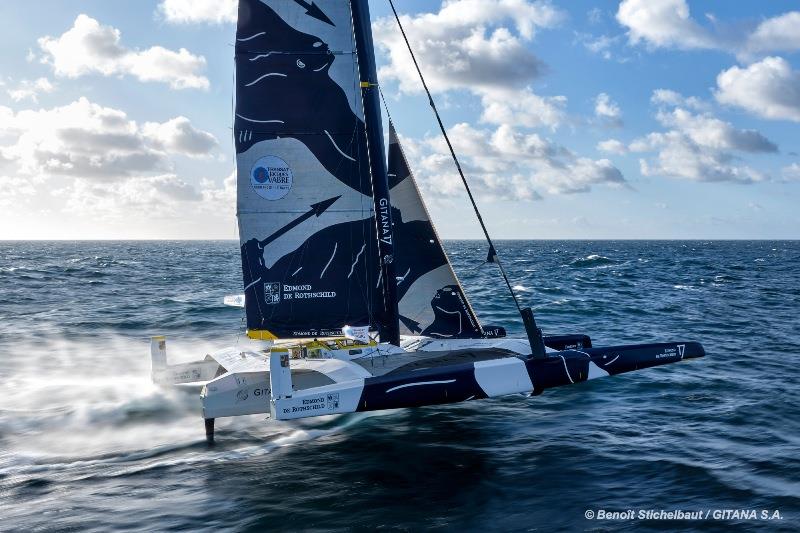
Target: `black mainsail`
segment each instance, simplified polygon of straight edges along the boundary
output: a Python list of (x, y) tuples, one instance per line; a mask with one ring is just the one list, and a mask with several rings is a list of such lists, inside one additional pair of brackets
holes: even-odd
[[(375, 116), (371, 84), (375, 84), (374, 61), (366, 0), (332, 0), (317, 4), (284, 0), (240, 0), (236, 42), (236, 97), (234, 129), (237, 157), (237, 200), (248, 336), (263, 339), (340, 335), (343, 325), (378, 327), (387, 338), (396, 337), (396, 297), (392, 299), (391, 209), (376, 220), (376, 206), (388, 205), (388, 191), (379, 113)], [(378, 229), (388, 228), (388, 236)]]

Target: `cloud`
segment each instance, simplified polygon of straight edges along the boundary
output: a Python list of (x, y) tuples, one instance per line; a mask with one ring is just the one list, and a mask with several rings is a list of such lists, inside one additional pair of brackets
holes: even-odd
[[(640, 158), (640, 172), (646, 176), (662, 176), (699, 181), (726, 181), (742, 183), (750, 183), (767, 179), (765, 175), (740, 162), (735, 153), (773, 153), (777, 151), (777, 145), (755, 130), (742, 130), (707, 113), (695, 113), (679, 105), (687, 99), (676, 93), (656, 92), (651, 100), (661, 105), (655, 117), (667, 130), (663, 132), (653, 132), (632, 142), (628, 148), (631, 152), (656, 152), (655, 158)], [(668, 107), (667, 102), (671, 102), (673, 107)]]
[(144, 212), (148, 218), (156, 217), (163, 219), (178, 218), (183, 219), (198, 215), (233, 219), (235, 215), (236, 197), (236, 174), (232, 173), (219, 184), (209, 179), (202, 179), (199, 189), (174, 174), (167, 174), (143, 177), (137, 177), (114, 183), (103, 183), (79, 178), (61, 188), (55, 189), (50, 193), (62, 202), (64, 211), (83, 216), (98, 217), (107, 220), (123, 220), (140, 218)]
[(210, 85), (208, 79), (199, 73), (206, 67), (205, 57), (194, 55), (184, 48), (174, 51), (159, 46), (155, 46), (142, 50), (135, 50), (124, 47), (120, 42), (122, 32), (111, 26), (103, 26), (96, 20), (82, 13), (76, 19), (72, 27), (59, 37), (46, 36), (39, 39), (38, 43), (43, 53), (42, 62), (51, 65), (56, 75), (70, 78), (74, 78), (93, 73), (109, 76), (130, 75), (144, 82), (166, 82), (172, 89), (207, 89)]
[(791, 164), (781, 169), (781, 174), (784, 180), (789, 181), (800, 181), (800, 164), (796, 163)]
[[(478, 193), (497, 198), (521, 200), (534, 200), (540, 198), (540, 190), (553, 194), (588, 192), (595, 185), (625, 186), (626, 182), (620, 171), (607, 159), (594, 160), (580, 156), (534, 133), (523, 133), (508, 125), (501, 125), (496, 130), (477, 129), (466, 123), (459, 123), (448, 130), (457, 153), (462, 154), (462, 165), (469, 180)], [(462, 192), (462, 186), (443, 141), (437, 137), (417, 141), (402, 139), (413, 161), (417, 162), (415, 170), (422, 187), (440, 197), (449, 197)]]
[(6, 176), (0, 175), (0, 207), (9, 207), (18, 203), (21, 199), (34, 196), (36, 194), (36, 190), (29, 179), (15, 176)]
[(202, 204), (205, 209), (211, 213), (215, 214), (226, 213), (232, 216), (235, 215), (237, 192), (237, 177), (234, 171), (229, 176), (224, 179), (220, 187), (210, 180), (203, 180), (201, 184), (202, 188), (201, 193), (203, 199)]
[(14, 163), (20, 174), (40, 179), (44, 176), (66, 176), (98, 181), (111, 181), (167, 171), (171, 168), (170, 154), (196, 157), (210, 153), (218, 144), (211, 134), (195, 129), (185, 117), (178, 117), (162, 124), (149, 123), (142, 127), (128, 117), (124, 111), (94, 104), (84, 97), (70, 104), (49, 109), (25, 110), (14, 113), (7, 108), (0, 108), (0, 153), (5, 159)]
[(643, 44), (650, 48), (703, 49), (712, 49), (735, 54), (740, 60), (749, 61), (761, 54), (780, 51), (787, 52), (800, 50), (800, 12), (792, 11), (764, 20), (755, 27), (747, 27), (747, 23), (720, 23), (713, 14), (706, 14), (706, 18), (713, 24), (712, 28), (703, 27), (692, 17), (686, 0), (623, 0), (620, 4), (616, 15), (617, 21), (628, 29), (629, 42), (634, 45)]
[(650, 100), (652, 104), (672, 106), (681, 106), (691, 108), (697, 110), (703, 110), (709, 107), (704, 101), (695, 97), (685, 97), (675, 91), (664, 89), (658, 89), (654, 90)]
[(16, 89), (8, 89), (7, 93), (14, 101), (18, 102), (24, 100), (29, 99), (35, 103), (38, 102), (38, 95), (45, 93), (51, 93), (55, 88), (53, 84), (45, 77), (41, 77), (33, 81), (22, 80)]
[(619, 23), (628, 28), (629, 41), (633, 44), (644, 43), (651, 47), (673, 47), (681, 49), (706, 48), (714, 48), (718, 45), (707, 30), (699, 25), (691, 18), (689, 8), (685, 0), (625, 0), (620, 3), (616, 17)]
[(4, 152), (16, 161), (22, 173), (31, 176), (58, 175), (105, 179), (112, 179), (147, 172), (165, 171), (169, 166), (167, 154), (148, 145), (135, 124), (122, 111), (93, 104), (84, 97), (68, 105), (47, 109), (18, 111), (14, 117), (1, 126), (3, 133), (16, 133), (17, 139), (14, 144), (3, 147)]
[(595, 99), (595, 109), (594, 107), (595, 116), (601, 119), (607, 120), (613, 123), (619, 123), (622, 115), (621, 111), (617, 103), (613, 101), (607, 93), (599, 93)]
[[(520, 0), (451, 0), (443, 2), (439, 12), (401, 16), (402, 23), (415, 49), (415, 53), (431, 90), (438, 93), (465, 88), (480, 98), (483, 106), (482, 122), (530, 127), (557, 127), (564, 121), (566, 100), (565, 96), (539, 96), (531, 89), (530, 83), (538, 77), (544, 66), (528, 45), (538, 29), (552, 27), (564, 20), (565, 14), (547, 2)], [(394, 19), (385, 17), (374, 22), (373, 28), (377, 46), (388, 55), (388, 63), (381, 68), (379, 73), (382, 80), (396, 80), (402, 92), (415, 93), (422, 90), (414, 65)]]
[(714, 117), (709, 114), (696, 114), (681, 108), (676, 108), (671, 111), (658, 111), (657, 118), (662, 125), (675, 128), (690, 138), (697, 144), (704, 147), (723, 150), (735, 150), (754, 153), (764, 152), (766, 153), (777, 152), (778, 148), (774, 143), (755, 130), (747, 130), (737, 129), (731, 124)]
[(162, 0), (158, 7), (158, 11), (168, 23), (180, 24), (211, 23), (215, 24), (235, 23), (237, 19), (237, 0)]
[[(546, 2), (531, 2), (524, 0), (450, 0), (443, 3), (438, 13), (423, 13), (415, 16), (401, 15), (401, 20), (410, 41), (414, 43), (415, 53), (422, 67), (431, 90), (437, 92), (461, 88), (471, 89), (525, 86), (539, 74), (543, 65), (525, 43), (533, 38), (537, 28), (554, 26), (564, 18), (563, 13)], [(379, 70), (380, 78), (397, 80), (403, 92), (417, 92), (422, 90), (411, 58), (393, 17), (374, 21), (373, 32), (378, 46), (388, 54), (389, 62)]]
[(640, 170), (643, 176), (664, 176), (695, 181), (752, 183), (765, 180), (766, 176), (745, 165), (734, 164), (730, 153), (701, 146), (676, 130), (663, 133), (652, 133), (642, 139), (635, 141), (630, 147), (631, 151), (658, 151), (655, 160), (640, 159)]
[(198, 187), (173, 172), (174, 156), (203, 157), (212, 155), (219, 145), (211, 134), (194, 127), (188, 118), (180, 116), (164, 122), (137, 123), (121, 110), (92, 103), (84, 97), (69, 104), (46, 109), (13, 111), (0, 105), (0, 204), (7, 212), (18, 212), (50, 206), (55, 213), (68, 213), (73, 221), (82, 219), (88, 224), (95, 225), (101, 220), (122, 224), (145, 225), (152, 219), (189, 221), (198, 227), (208, 226), (208, 220), (232, 216), (235, 205), (235, 183), (230, 177), (221, 184), (204, 179)]
[(112, 219), (122, 219), (128, 217), (131, 212), (140, 212), (144, 210), (156, 217), (175, 216), (183, 207), (178, 203), (187, 202), (200, 202), (204, 197), (192, 186), (172, 173), (154, 176), (132, 178), (116, 183), (100, 183), (90, 180), (78, 178), (65, 187), (54, 189), (51, 194), (63, 201), (63, 211), (84, 215), (94, 215)]
[(587, 11), (587, 19), (590, 24), (595, 25), (601, 23), (603, 18), (603, 12), (600, 8), (596, 7)]
[(738, 107), (763, 118), (787, 120), (800, 122), (800, 71), (794, 71), (785, 59), (778, 57), (768, 57), (744, 68), (735, 66), (721, 72), (717, 77), (717, 89), (714, 96), (721, 103)]
[(612, 46), (619, 40), (621, 36), (617, 36), (613, 37), (605, 35), (595, 36), (591, 34), (575, 32), (576, 41), (582, 44), (591, 53), (600, 55), (604, 59), (609, 60), (613, 58), (611, 50)]
[(179, 116), (164, 123), (157, 123), (149, 122), (144, 124), (142, 131), (145, 136), (153, 141), (154, 145), (165, 151), (196, 157), (208, 156), (218, 145), (217, 139), (211, 134), (193, 127), (189, 119), (183, 116)]
[(566, 115), (565, 108), (567, 101), (565, 96), (544, 97), (536, 94), (529, 88), (518, 90), (511, 90), (499, 89), (481, 92), (483, 111), (481, 117), (482, 122), (500, 125), (503, 124), (533, 128), (538, 127), (549, 127), (555, 130), (565, 119)]
[(743, 54), (749, 56), (763, 52), (778, 51), (789, 51), (800, 50), (800, 12), (793, 11), (766, 20), (760, 23), (748, 37), (744, 45)]
[(620, 141), (616, 139), (610, 139), (599, 142), (596, 147), (599, 151), (621, 155), (622, 155), (628, 152), (626, 145)]

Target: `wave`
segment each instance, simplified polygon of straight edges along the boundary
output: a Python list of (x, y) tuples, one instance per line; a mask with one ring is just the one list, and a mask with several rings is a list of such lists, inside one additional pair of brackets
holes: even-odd
[[(509, 487), (507, 472), (515, 472), (514, 497), (529, 501), (536, 522), (560, 521), (563, 530), (585, 528), (585, 497), (570, 489), (589, 480), (591, 493), (611, 493), (621, 484), (638, 488), (642, 501), (695, 501), (698, 494), (709, 494), (707, 505), (743, 505), (755, 498), (767, 508), (791, 507), (800, 473), (792, 461), (800, 441), (794, 397), (792, 357), (773, 357), (790, 346), (796, 330), (798, 243), (780, 244), (780, 257), (760, 243), (681, 244), (660, 242), (507, 244), (512, 283), (549, 333), (588, 332), (597, 345), (681, 339), (703, 341), (709, 354), (703, 359), (565, 388), (528, 399), (511, 397), (461, 404), (291, 422), (267, 421), (263, 415), (217, 419), (217, 445), (207, 447), (197, 394), (156, 389), (149, 381), (149, 334), (167, 334), (169, 362), (190, 361), (236, 341), (243, 328), (240, 310), (222, 306), (222, 295), (241, 291), (238, 242), (222, 243), (124, 243), (56, 244), (44, 251), (41, 244), (14, 244), (0, 262), (0, 369), (4, 391), (0, 398), (0, 497), (5, 529), (137, 529), (267, 529), (289, 511), (295, 523), (347, 529), (357, 508), (361, 528), (387, 523), (385, 516), (419, 516), (394, 527), (415, 530), (437, 522), (452, 529), (490, 525), (505, 529), (524, 529), (532, 517), (504, 513), (503, 505), (483, 505), (478, 522), (463, 501), (485, 501), (486, 486)], [(452, 259), (481, 321), (508, 326), (510, 337), (525, 334), (495, 268), (476, 269), (486, 252), (473, 242), (450, 243)], [(551, 490), (537, 490), (545, 469), (567, 473), (553, 478)], [(333, 506), (344, 485), (360, 489)], [(121, 264), (103, 268), (110, 258)], [(90, 275), (63, 272), (68, 267)], [(116, 275), (91, 277), (97, 271)]]
[(592, 254), (585, 257), (576, 259), (569, 263), (569, 266), (577, 268), (588, 268), (609, 265), (614, 264), (618, 264), (618, 261), (612, 259), (598, 254)]

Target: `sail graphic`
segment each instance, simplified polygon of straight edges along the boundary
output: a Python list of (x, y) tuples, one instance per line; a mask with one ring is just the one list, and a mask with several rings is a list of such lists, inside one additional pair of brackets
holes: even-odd
[(401, 330), (405, 334), (447, 338), (476, 338), (485, 336), (483, 330), (452, 268), (432, 223), (398, 139), (393, 123), (389, 123), (390, 140), (388, 158), (390, 193), (394, 210), (396, 262)]
[(311, 2), (286, 0), (240, 0), (236, 42), (236, 96), (234, 134), (237, 156), (238, 213), (248, 334), (257, 339), (340, 335), (343, 325), (359, 326), (374, 325), (384, 306), (372, 184), (350, 0)]

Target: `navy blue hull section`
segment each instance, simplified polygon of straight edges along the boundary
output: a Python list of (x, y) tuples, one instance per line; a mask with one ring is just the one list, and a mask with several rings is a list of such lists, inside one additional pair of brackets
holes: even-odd
[(466, 364), (452, 365), (438, 369), (424, 370), (395, 375), (390, 375), (366, 379), (358, 411), (378, 410), (460, 402), (464, 400), (487, 397), (476, 381), (472, 362)]
[(701, 344), (694, 342), (683, 342), (679, 343), (662, 343), (591, 348), (583, 350), (567, 350), (551, 354), (547, 359), (527, 360), (526, 366), (534, 386), (534, 395), (546, 389), (586, 381), (589, 377), (590, 363), (594, 364), (598, 369), (612, 375), (676, 362), (686, 359), (702, 357), (706, 354)]
[[(533, 387), (529, 392), (540, 395), (545, 389), (587, 381), (591, 377), (611, 375), (678, 362), (684, 359), (703, 357), (705, 353), (701, 344), (694, 342), (661, 343), (590, 348), (582, 350), (567, 350), (549, 353), (547, 358), (538, 359), (519, 357), (523, 362)], [(464, 363), (404, 372), (394, 372), (384, 376), (366, 379), (357, 410), (366, 411), (451, 403), (474, 399), (486, 398), (487, 394), (476, 381), (474, 363)], [(498, 359), (513, 356), (507, 352), (496, 350)]]
[(543, 341), (546, 347), (559, 351), (572, 349), (581, 350), (592, 347), (590, 336), (579, 334), (570, 334), (568, 335), (547, 335), (543, 336)]

